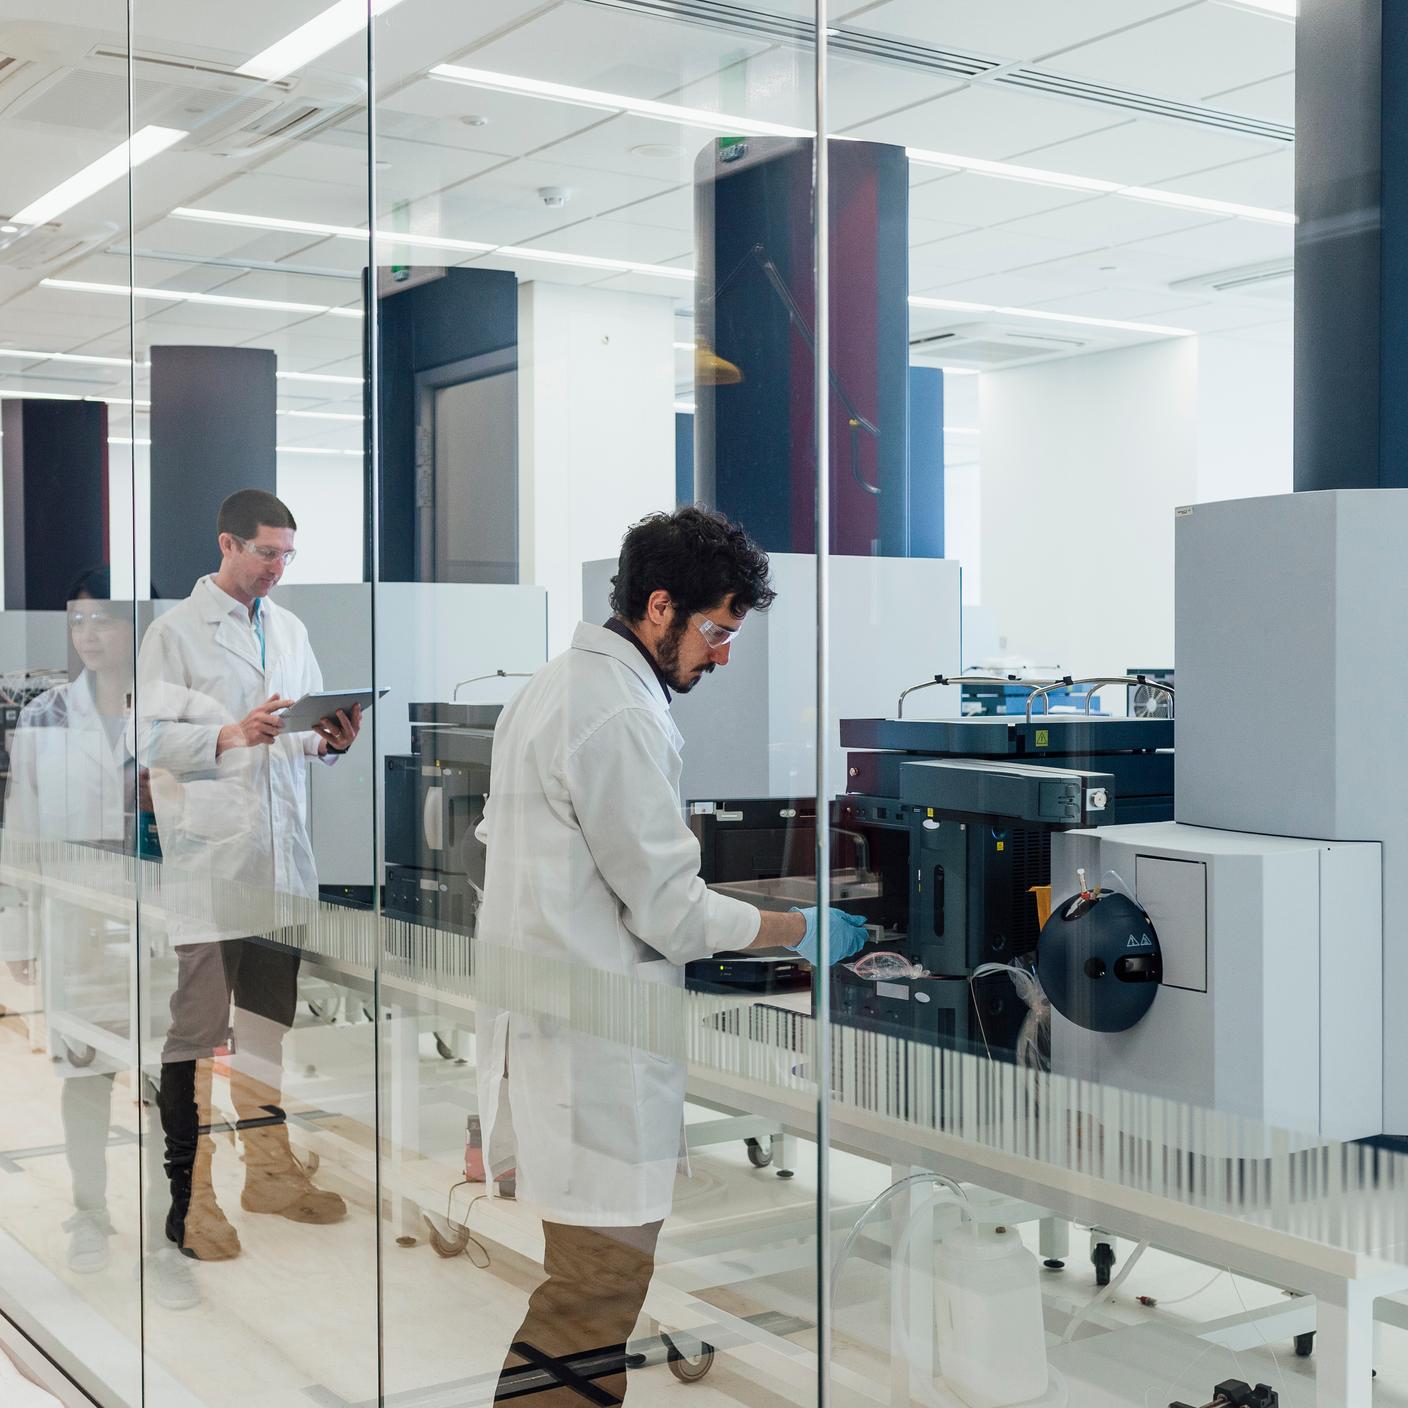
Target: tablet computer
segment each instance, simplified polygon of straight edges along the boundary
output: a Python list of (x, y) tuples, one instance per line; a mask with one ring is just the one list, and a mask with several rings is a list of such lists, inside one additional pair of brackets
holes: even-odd
[(376, 700), (389, 692), (387, 688), (378, 690), (368, 688), (307, 693), (281, 714), (285, 733), (309, 731), (322, 719), (335, 714), (340, 709), (350, 712), (354, 705), (361, 704), (364, 714), (374, 706)]

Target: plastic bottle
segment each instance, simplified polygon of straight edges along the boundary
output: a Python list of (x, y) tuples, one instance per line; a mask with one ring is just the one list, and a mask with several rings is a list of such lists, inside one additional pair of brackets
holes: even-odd
[(966, 1223), (946, 1235), (939, 1244), (935, 1280), (939, 1374), (946, 1386), (972, 1408), (1011, 1408), (1043, 1397), (1048, 1387), (1048, 1370), (1037, 1261), (1013, 1229)]
[(482, 1142), (482, 1129), (480, 1119), (476, 1113), (467, 1118), (464, 1168), (466, 1181), (481, 1183), (486, 1179)]

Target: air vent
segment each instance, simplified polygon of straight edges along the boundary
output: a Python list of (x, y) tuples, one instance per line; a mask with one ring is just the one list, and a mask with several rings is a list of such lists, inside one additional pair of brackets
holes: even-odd
[[(1294, 142), (1294, 127), (1245, 115), (1127, 90), (1120, 90), (1029, 67), (1008, 69), (1000, 60), (928, 44), (912, 39), (844, 26), (831, 31), (829, 51), (871, 62), (889, 63), (911, 69), (962, 77), (972, 82), (1015, 87), (1166, 120), (1188, 123), (1282, 143)], [(815, 26), (803, 20), (716, 0), (580, 0), (585, 4), (685, 23), (789, 44), (802, 50), (815, 47)]]
[(1138, 92), (1113, 88), (1079, 79), (1028, 68), (1019, 68), (998, 75), (992, 82), (1083, 102), (1117, 108), (1142, 115), (1187, 122), (1218, 128), (1228, 132), (1286, 143), (1294, 142), (1294, 128), (1288, 125)]
[(1287, 301), (1293, 294), (1294, 260), (1288, 258), (1232, 268), (1178, 280), (1169, 284), (1171, 290), (1183, 293), (1231, 293)]
[(947, 328), (910, 339), (911, 356), (938, 356), (946, 360), (987, 370), (1103, 349), (1105, 343), (1096, 337), (1029, 332), (1000, 323), (984, 322)]
[(0, 235), (0, 267), (27, 270), (42, 269), (83, 255), (110, 241), (118, 232), (118, 226), (110, 222), (87, 222), (61, 225), (53, 224), (23, 229), (12, 235)]
[[(804, 20), (714, 0), (584, 0), (584, 3), (788, 43), (799, 48), (814, 48), (815, 26)], [(829, 50), (967, 78), (979, 76), (999, 67), (995, 60), (917, 43), (901, 38), (841, 29), (832, 31)]]
[(239, 58), (204, 49), (180, 54), (136, 50), (129, 65), (127, 50), (113, 44), (84, 44), (80, 32), (49, 25), (24, 25), (3, 29), (3, 52), (23, 60), (21, 74), (9, 81), (0, 67), (0, 114), (9, 123), (121, 137), (129, 130), (128, 93), (131, 80), (132, 126), (161, 125), (189, 132), (180, 149), (243, 157), (260, 154), (295, 137), (305, 138), (333, 123), (365, 98), (365, 85), (347, 77), (307, 73), (268, 84), (235, 72)]

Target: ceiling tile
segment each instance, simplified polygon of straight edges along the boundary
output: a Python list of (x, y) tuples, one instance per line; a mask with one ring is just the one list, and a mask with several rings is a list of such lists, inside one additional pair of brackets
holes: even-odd
[(1016, 232), (1005, 226), (990, 230), (978, 229), (965, 234), (934, 241), (911, 250), (911, 263), (932, 263), (951, 269), (965, 271), (968, 275), (1022, 268), (1041, 264), (1084, 251), (1088, 242), (1046, 238)]
[(1175, 179), (1141, 183), (1162, 186), (1174, 191), (1286, 211), (1294, 210), (1295, 194), (1295, 161), (1293, 148), (1287, 147), (1272, 153)]
[(934, 99), (849, 127), (846, 135), (986, 159), (1006, 159), (1040, 144), (1071, 138), (1128, 121), (1126, 115), (1114, 109), (1038, 96), (1007, 88), (976, 84), (956, 89)]
[(1223, 109), (1293, 126), (1295, 122), (1295, 79), (1292, 71), (1258, 82), (1238, 86), (1227, 91), (1210, 95), (1209, 102)]
[(927, 291), (932, 296), (1004, 306), (1026, 306), (1064, 294), (1075, 296), (1098, 290), (1098, 285), (1093, 283), (1083, 286), (1077, 281), (1018, 272), (1011, 272), (968, 278)]
[(1048, 311), (1092, 317), (1158, 322), (1179, 326), (1179, 314), (1204, 303), (1205, 299), (1144, 290), (1107, 287), (1095, 290), (1032, 301), (1028, 306)]
[(1244, 264), (1294, 258), (1294, 227), (1241, 220), (1229, 220), (1139, 241), (1139, 247), (1144, 254), (1177, 261), (1182, 264), (1198, 264), (1210, 270), (1229, 268)]
[(1040, 146), (1020, 155), (1020, 163), (1071, 174), (1094, 177), (1130, 185), (1148, 185), (1209, 168), (1274, 153), (1281, 144), (1233, 135), (1223, 130), (1181, 122), (1138, 119), (1113, 128), (1067, 141)]
[(657, 98), (767, 47), (765, 43), (711, 28), (673, 23), (595, 6), (558, 6), (493, 42), (474, 48), (458, 61), (464, 65), (645, 98)]
[(1048, 69), (1124, 89), (1202, 103), (1212, 94), (1289, 72), (1295, 68), (1295, 25), (1270, 15), (1218, 4), (1179, 7), (1177, 11), (1061, 54), (1046, 65)]
[[(1085, 192), (968, 173), (959, 173), (912, 186), (910, 194), (910, 216), (975, 226), (986, 226), (1065, 208), (1091, 205), (1100, 198)], [(1094, 221), (1090, 228), (1099, 228), (1099, 221)]]
[[(378, 108), (379, 132), (404, 140), (421, 140), (494, 154), (521, 155), (599, 122), (606, 114), (600, 111), (519, 94), (502, 93), (428, 78), (396, 93)], [(483, 125), (467, 124), (465, 118), (484, 118)]]
[(1070, 241), (1085, 240), (1092, 246), (1114, 246), (1215, 222), (1219, 217), (1210, 217), (1206, 212), (1184, 210), (1106, 195), (1079, 206), (1047, 211), (1011, 222), (1010, 229), (1015, 233)]

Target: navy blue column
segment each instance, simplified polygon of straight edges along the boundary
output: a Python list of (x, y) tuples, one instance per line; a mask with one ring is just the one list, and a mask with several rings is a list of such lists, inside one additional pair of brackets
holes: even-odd
[(85, 570), (108, 562), (108, 423), (106, 403), (16, 399), (3, 402), (4, 609), (9, 610), (64, 610), (68, 586)]
[[(698, 334), (705, 345), (696, 370), (696, 497), (738, 521), (769, 551), (815, 551), (813, 159), (811, 140), (750, 138), (710, 143), (696, 161), (695, 190), (697, 269), (695, 308)], [(838, 140), (830, 144), (831, 349), (831, 551), (844, 554), (904, 556), (909, 554), (908, 433), (908, 163), (902, 147)]]
[(379, 301), (381, 481), (379, 488), (381, 544), (380, 575), (383, 581), (417, 581), (416, 527), (417, 515), (417, 375), (441, 366), (518, 346), (517, 276), (509, 271), (450, 268), (440, 277), (399, 289), (393, 284)]
[(677, 411), (675, 415), (675, 470), (677, 507), (691, 505), (695, 499), (694, 422), (694, 414)]
[(1397, 0), (1301, 0), (1297, 31), (1296, 136), (1295, 481), (1296, 490), (1408, 486), (1408, 172), (1408, 7)]
[(909, 556), (939, 558), (945, 555), (944, 482), (944, 374), (940, 368), (910, 366), (909, 371), (909, 499), (908, 518)]
[(246, 487), (276, 492), (276, 355), (271, 349), (164, 345), (151, 347), (151, 579), (152, 595), (175, 599), (188, 595), (197, 579), (220, 565), (215, 528), (219, 505), (229, 494)]

